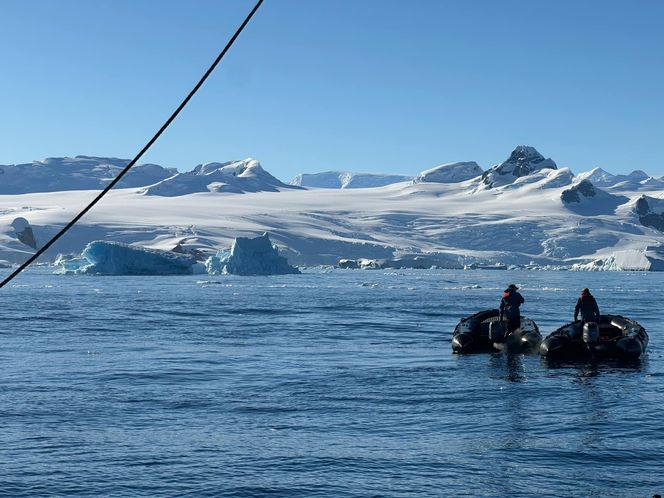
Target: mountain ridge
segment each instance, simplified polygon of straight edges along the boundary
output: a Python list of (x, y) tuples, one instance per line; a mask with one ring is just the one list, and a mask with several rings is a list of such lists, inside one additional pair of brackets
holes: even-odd
[[(655, 178), (640, 170), (636, 170), (628, 174), (612, 174), (598, 167), (575, 175), (568, 170), (562, 175), (546, 171), (561, 171), (553, 159), (543, 157), (533, 146), (521, 145), (516, 147), (504, 161), (484, 171), (475, 161), (447, 163), (424, 170), (414, 176), (384, 173), (361, 173), (345, 170), (299, 174), (287, 184), (272, 175), (254, 159), (204, 163), (184, 172), (150, 163), (135, 165), (116, 188), (139, 188), (142, 194), (171, 196), (205, 192), (236, 193), (262, 191), (277, 191), (294, 187), (336, 189), (363, 188), (382, 188), (397, 183), (409, 182), (422, 183), (455, 183), (470, 182), (469, 189), (474, 192), (506, 187), (511, 188), (538, 181), (538, 175), (548, 175), (559, 183), (565, 181), (570, 185), (587, 179), (597, 187), (615, 190), (650, 190), (664, 188), (664, 178)], [(129, 159), (83, 155), (71, 157), (51, 157), (29, 163), (0, 165), (0, 195), (12, 195), (41, 192), (102, 189), (129, 163)], [(247, 169), (250, 163), (254, 165), (247, 174), (235, 170), (239, 167)]]

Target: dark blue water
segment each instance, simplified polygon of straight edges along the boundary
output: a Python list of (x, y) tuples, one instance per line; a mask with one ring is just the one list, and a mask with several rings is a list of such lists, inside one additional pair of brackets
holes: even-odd
[[(660, 314), (664, 295), (664, 274), (476, 271), (312, 271), (303, 275), (261, 278), (209, 277), (55, 277), (38, 270), (22, 276), (1, 292), (0, 496), (281, 496), (288, 497), (405, 496), (647, 496), (664, 491), (664, 369)], [(571, 319), (578, 289), (589, 285), (604, 311), (627, 315), (641, 322), (651, 334), (650, 350), (642, 361), (630, 364), (552, 366), (533, 356), (451, 355), (450, 334), (459, 317), (496, 305), (503, 287), (512, 280), (521, 286), (526, 302), (522, 312), (537, 321), (544, 333)]]

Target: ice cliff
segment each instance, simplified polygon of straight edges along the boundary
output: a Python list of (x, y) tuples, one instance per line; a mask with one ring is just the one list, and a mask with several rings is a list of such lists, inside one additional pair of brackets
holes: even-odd
[(664, 271), (664, 247), (658, 246), (647, 246), (642, 250), (627, 250), (617, 251), (604, 258), (599, 258), (587, 263), (580, 263), (572, 265), (571, 270), (576, 271)]

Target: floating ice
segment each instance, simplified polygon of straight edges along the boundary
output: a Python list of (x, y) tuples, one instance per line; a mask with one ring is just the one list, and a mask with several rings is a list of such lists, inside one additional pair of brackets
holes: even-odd
[(60, 260), (59, 273), (97, 274), (110, 275), (184, 275), (204, 272), (201, 264), (197, 263), (194, 256), (172, 252), (127, 245), (122, 243), (102, 241), (94, 241), (87, 245), (79, 259)]
[(285, 257), (279, 256), (277, 247), (272, 245), (267, 232), (256, 238), (239, 237), (235, 239), (230, 251), (221, 251), (206, 261), (206, 270), (211, 274), (261, 275), (286, 274), (296, 274), (301, 273), (298, 269), (289, 265)]

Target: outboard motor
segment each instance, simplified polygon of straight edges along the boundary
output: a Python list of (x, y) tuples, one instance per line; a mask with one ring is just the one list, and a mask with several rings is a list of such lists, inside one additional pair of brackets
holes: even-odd
[(489, 322), (489, 338), (491, 342), (496, 343), (500, 343), (504, 342), (507, 334), (507, 330), (506, 323), (501, 320), (497, 321)]
[(583, 326), (583, 342), (590, 346), (596, 346), (599, 342), (599, 325), (594, 322), (586, 322)]

